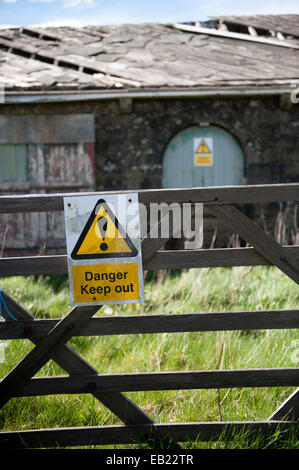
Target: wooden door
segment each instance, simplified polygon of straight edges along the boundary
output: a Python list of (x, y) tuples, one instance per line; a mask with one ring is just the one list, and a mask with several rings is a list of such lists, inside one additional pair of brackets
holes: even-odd
[(244, 156), (239, 143), (230, 133), (219, 127), (214, 126), (204, 127), (194, 126), (179, 132), (169, 143), (165, 152), (163, 160), (163, 186), (167, 188), (174, 187), (197, 187), (239, 185), (244, 184)]

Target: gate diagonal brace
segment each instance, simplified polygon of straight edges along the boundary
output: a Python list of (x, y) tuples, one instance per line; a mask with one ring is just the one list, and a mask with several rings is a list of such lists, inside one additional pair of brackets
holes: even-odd
[(255, 223), (251, 220), (237, 208), (235, 206), (227, 204), (228, 205), (209, 205), (208, 209), (223, 221), (232, 230), (237, 232), (243, 239), (249, 243), (264, 257), (288, 276), (299, 285), (299, 265), (288, 253), (285, 249)]
[[(89, 392), (105, 406), (122, 420), (126, 424), (133, 424), (137, 422), (144, 425), (144, 423), (151, 424), (152, 422), (149, 417), (123, 394), (118, 392), (108, 393), (103, 393), (99, 391), (93, 390)], [(69, 374), (72, 375), (88, 373), (93, 374), (98, 374), (98, 371), (91, 366), (89, 364), (67, 345), (63, 345), (59, 350), (53, 351), (51, 357), (57, 364)], [(4, 296), (9, 308), (19, 320), (31, 320), (35, 318), (13, 299), (5, 293)], [(34, 324), (28, 334), (28, 338), (32, 343), (37, 344), (41, 341), (42, 338), (31, 337), (30, 333), (32, 333), (34, 329)], [(6, 312), (2, 315), (8, 320)]]
[[(65, 344), (93, 315), (99, 310), (99, 306), (95, 306), (85, 307), (75, 307), (51, 330), (47, 336), (43, 337), (33, 350), (30, 351), (26, 357), (21, 360), (17, 366), (5, 376), (0, 385), (0, 408), (3, 407), (12, 396), (12, 390), (20, 390), (40, 369), (48, 361), (55, 350)], [(147, 260), (157, 251), (157, 241), (161, 243), (161, 240), (154, 239), (153, 248), (149, 247), (147, 251)], [(145, 238), (142, 243), (145, 245), (151, 245), (151, 238)]]
[[(100, 308), (99, 306), (83, 307), (74, 307), (50, 332), (39, 341), (33, 350), (32, 350), (5, 376), (0, 385), (0, 409), (13, 397), (13, 391), (21, 390), (40, 369), (58, 352), (64, 347), (66, 342), (72, 337), (76, 335), (76, 333)], [(151, 238), (150, 232), (142, 241), (141, 245), (143, 254), (143, 262), (145, 265), (161, 246), (165, 243), (165, 239)], [(151, 419), (134, 405), (136, 410), (142, 413), (143, 422), (153, 424)], [(177, 229), (174, 223), (173, 232)], [(10, 299), (5, 294), (7, 301)], [(159, 223), (163, 223), (163, 218)], [(132, 402), (127, 401), (128, 404)]]
[[(234, 205), (226, 204), (224, 205), (209, 205), (208, 209), (225, 223), (231, 230), (235, 230), (241, 237), (252, 245), (260, 254), (283, 272), (295, 282), (299, 285), (299, 266), (296, 260), (288, 254), (287, 250), (278, 243), (255, 223), (251, 220), (236, 207)], [(299, 387), (271, 416), (269, 419), (281, 419), (285, 417), (299, 419)]]

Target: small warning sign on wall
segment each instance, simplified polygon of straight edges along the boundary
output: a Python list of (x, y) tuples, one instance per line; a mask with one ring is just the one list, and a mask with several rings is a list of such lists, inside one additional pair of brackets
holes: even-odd
[(65, 197), (64, 202), (68, 263), (70, 285), (71, 305), (111, 304), (142, 302), (144, 297), (143, 290), (143, 279), (138, 197), (137, 193), (126, 194), (102, 195), (105, 197), (93, 196), (83, 196)]
[(212, 166), (213, 164), (213, 138), (211, 137), (205, 137), (203, 138), (195, 138), (193, 139), (194, 161), (194, 166)]

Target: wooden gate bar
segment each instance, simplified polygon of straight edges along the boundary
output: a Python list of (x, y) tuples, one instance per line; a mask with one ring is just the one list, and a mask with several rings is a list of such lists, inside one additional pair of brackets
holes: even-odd
[(283, 247), (279, 244), (255, 223), (234, 206), (230, 205), (221, 206), (213, 205), (208, 207), (212, 213), (218, 217), (229, 226), (231, 230), (236, 231), (244, 240), (248, 242), (263, 256), (276, 266), (298, 284), (299, 284), (299, 264), (285, 251)]
[(170, 436), (175, 438), (179, 442), (183, 442), (189, 440), (197, 440), (205, 441), (216, 440), (225, 435), (228, 439), (234, 436), (245, 432), (250, 433), (260, 433), (263, 435), (272, 435), (278, 431), (288, 431), (293, 428), (294, 423), (291, 421), (250, 421), (224, 422), (184, 423), (167, 423), (151, 425), (121, 426), (109, 426), (83, 427), (51, 429), (43, 429), (23, 431), (10, 431), (1, 433), (0, 449), (4, 449), (54, 447), (62, 447), (94, 445), (133, 444), (137, 442), (145, 442), (149, 440), (162, 440)]
[[(287, 184), (259, 185), (237, 186), (195, 188), (161, 189), (135, 190), (139, 195), (139, 202), (146, 204), (166, 202), (167, 203), (175, 202), (182, 203), (204, 203), (205, 205), (214, 204), (234, 204), (257, 203), (295, 201), (299, 200), (299, 183), (289, 183)], [(63, 197), (70, 196), (77, 196), (79, 193), (60, 193), (62, 194), (13, 195), (9, 196), (5, 195), (0, 197), (0, 213), (41, 212), (63, 211)], [(133, 191), (108, 191), (104, 194), (112, 194), (129, 193)], [(81, 195), (92, 195), (103, 194), (102, 192), (86, 192)]]
[[(255, 248), (225, 248), (223, 249), (218, 248), (214, 249), (184, 250), (162, 250), (157, 252), (148, 263), (147, 268), (151, 270), (168, 269), (200, 268), (211, 267), (255, 266), (259, 266), (272, 265), (273, 263), (260, 254)], [(297, 260), (299, 265), (299, 246), (284, 246), (282, 248), (285, 255)], [(0, 276), (1, 274), (1, 259), (0, 261)]]
[[(241, 311), (225, 312), (170, 314), (152, 315), (112, 316), (108, 316), (90, 319), (76, 334), (76, 336), (103, 336), (108, 335), (161, 333), (215, 331), (282, 329), (290, 329), (299, 328), (299, 310), (278, 310), (261, 311)], [(0, 339), (19, 339), (28, 338), (30, 339), (39, 338), (46, 335), (59, 323), (60, 319), (33, 319), (29, 320), (21, 320), (16, 323), (12, 321), (0, 322)]]
[[(215, 249), (183, 250), (162, 250), (157, 252), (147, 263), (147, 269), (151, 270), (193, 268), (214, 267), (251, 266), (255, 266), (272, 265), (273, 263), (260, 254), (255, 248), (217, 248)], [(67, 274), (67, 255), (54, 255), (52, 256), (37, 256), (0, 258), (0, 276), (10, 276), (42, 274)], [(299, 246), (282, 246), (283, 254), (294, 259), (299, 263)]]
[(299, 368), (278, 368), (273, 369), (216, 370), (181, 372), (183, 371), (169, 372), (139, 373), (127, 374), (116, 374), (84, 375), (78, 374), (71, 377), (67, 376), (60, 376), (33, 378), (20, 391), (16, 391), (13, 396), (36, 396), (62, 394), (79, 394), (88, 393), (92, 390), (96, 389), (102, 392), (120, 392), (170, 390), (238, 388), (247, 387), (290, 387), (299, 385)]

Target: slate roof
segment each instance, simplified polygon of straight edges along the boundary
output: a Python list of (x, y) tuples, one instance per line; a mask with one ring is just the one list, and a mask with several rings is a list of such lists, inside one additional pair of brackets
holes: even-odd
[[(294, 36), (288, 39), (297, 49), (193, 32), (183, 31), (167, 24), (125, 24), (117, 26), (105, 26), (38, 28), (29, 27), (0, 30), (0, 80), (8, 91), (13, 91), (94, 90), (102, 91), (113, 90), (211, 89), (236, 88), (267, 86), (283, 86), (299, 78), (299, 31), (293, 18), (299, 20), (299, 15), (292, 15), (289, 24)], [(274, 27), (274, 17), (278, 27), (287, 23), (284, 16), (270, 16), (267, 25), (264, 17), (255, 17), (256, 23), (252, 19), (251, 25), (261, 22), (266, 26)], [(231, 22), (235, 18), (241, 24), (241, 17), (230, 17)], [(288, 28), (283, 26), (282, 31)]]

